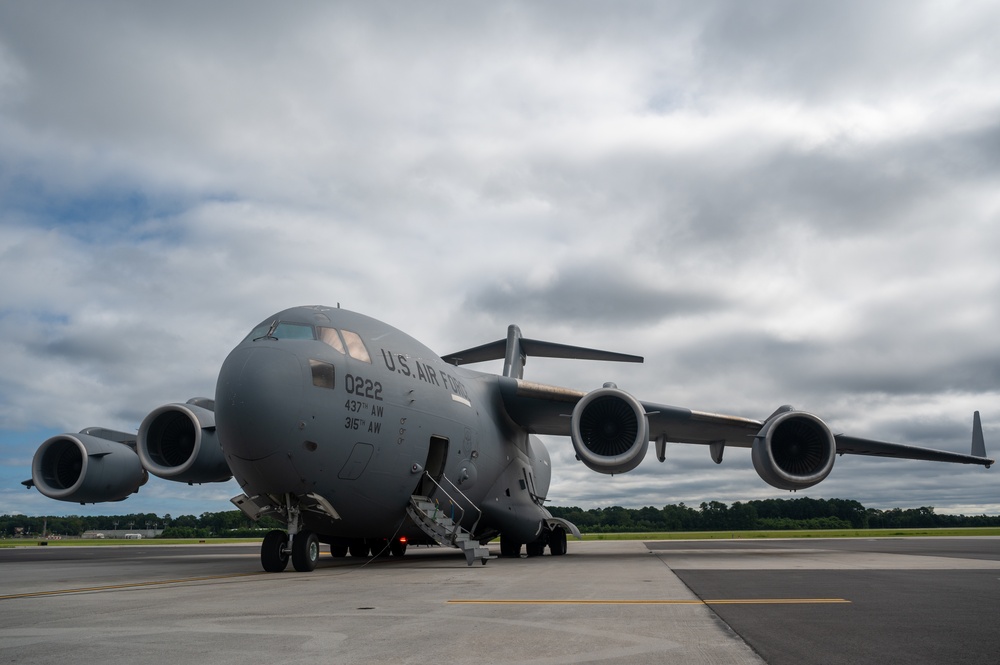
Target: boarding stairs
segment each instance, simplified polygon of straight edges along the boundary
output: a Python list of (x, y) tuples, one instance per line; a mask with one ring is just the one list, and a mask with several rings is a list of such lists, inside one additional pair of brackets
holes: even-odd
[[(429, 536), (440, 545), (454, 547), (463, 551), (470, 567), (478, 558), (484, 566), (492, 558), (488, 548), (475, 539), (471, 531), (459, 526), (466, 510), (457, 502), (435, 480), (434, 482), (448, 499), (449, 509), (442, 507), (439, 501), (423, 495), (413, 495), (406, 510), (411, 519)], [(453, 485), (454, 490), (468, 501), (466, 497)], [(474, 504), (468, 503), (475, 508)]]

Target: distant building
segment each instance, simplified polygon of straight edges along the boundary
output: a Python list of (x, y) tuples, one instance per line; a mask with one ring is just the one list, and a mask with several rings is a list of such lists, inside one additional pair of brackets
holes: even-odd
[(159, 537), (163, 533), (163, 529), (105, 529), (103, 530), (89, 530), (84, 532), (81, 537), (83, 539), (143, 539)]

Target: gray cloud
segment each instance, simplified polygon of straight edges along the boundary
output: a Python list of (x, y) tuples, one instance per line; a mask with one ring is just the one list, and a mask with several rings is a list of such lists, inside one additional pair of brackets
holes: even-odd
[(804, 5), (771, 0), (751, 5), (725, 2), (716, 4), (705, 22), (697, 47), (711, 79), (757, 95), (762, 89), (771, 94), (827, 101), (863, 97), (878, 99), (938, 87), (948, 87), (954, 79), (982, 74), (989, 65), (979, 55), (996, 53), (997, 47), (986, 37), (997, 19), (995, 8), (983, 5), (965, 7), (959, 13), (944, 3), (887, 2), (875, 6), (862, 2)]
[(583, 323), (605, 326), (649, 325), (665, 318), (685, 317), (718, 309), (724, 306), (723, 298), (712, 294), (703, 294), (651, 284), (640, 278), (630, 278), (608, 270), (607, 266), (596, 265), (572, 268), (558, 274), (550, 281), (538, 285), (522, 282), (485, 285), (479, 293), (471, 294), (466, 304), (467, 310), (520, 320), (527, 318), (539, 322), (562, 323)]
[[(0, 5), (0, 266), (0, 436), (7, 461), (30, 458), (39, 437), (92, 424), (131, 430), (155, 405), (213, 393), (216, 370), (230, 348), (260, 319), (294, 304), (337, 304), (382, 318), (444, 353), (497, 338), (512, 321), (528, 336), (645, 355), (645, 366), (531, 359), (531, 379), (585, 389), (611, 380), (650, 401), (763, 417), (784, 402), (810, 409), (851, 434), (967, 448), (969, 412), (982, 409), (988, 443), (998, 438), (1000, 292), (996, 64), (1000, 13), (989, 4), (720, 2), (653, 2), (491, 5), (306, 2), (291, 10), (268, 3), (146, 4), (8, 3)], [(783, 495), (763, 485), (738, 449), (718, 468), (701, 449), (676, 448), (665, 466), (649, 459), (633, 473), (607, 480), (565, 456), (568, 441), (551, 440), (556, 469), (552, 497), (581, 504), (733, 500)], [(820, 493), (874, 501), (976, 506), (992, 491), (990, 475), (931, 465), (841, 459)], [(187, 488), (161, 487), (129, 506), (161, 512)], [(0, 510), (54, 510), (24, 492), (0, 493)], [(23, 479), (25, 469), (0, 464), (0, 480)]]

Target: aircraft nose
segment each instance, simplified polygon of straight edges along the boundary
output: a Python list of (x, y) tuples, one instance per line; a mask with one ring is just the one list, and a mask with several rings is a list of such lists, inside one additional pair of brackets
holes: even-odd
[(278, 450), (301, 426), (300, 411), (302, 404), (304, 379), (302, 363), (294, 354), (262, 342), (260, 346), (240, 347), (234, 350), (224, 362), (219, 375), (216, 391), (215, 411), (218, 436), (224, 452), (243, 459), (254, 460), (264, 458)]

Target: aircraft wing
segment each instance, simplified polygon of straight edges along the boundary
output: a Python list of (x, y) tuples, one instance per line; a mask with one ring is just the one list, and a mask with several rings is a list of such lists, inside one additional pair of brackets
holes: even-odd
[[(750, 447), (754, 437), (763, 426), (763, 422), (745, 418), (697, 411), (680, 407), (641, 402), (648, 420), (650, 440), (664, 436), (666, 441), (673, 442), (706, 444), (721, 441), (733, 446)], [(517, 424), (534, 434), (571, 436), (571, 416), (574, 408), (587, 392), (502, 377), (500, 377), (501, 394), (508, 414)]]
[(837, 435), (835, 439), (837, 443), (837, 453), (921, 460), (928, 461), (973, 464), (979, 464), (988, 467), (994, 463), (993, 459), (986, 458), (985, 455), (969, 455), (942, 450), (866, 439), (841, 435)]
[[(650, 441), (671, 442), (750, 448), (767, 424), (786, 414), (799, 415), (790, 407), (782, 407), (764, 421), (639, 401), (649, 423), (648, 437)], [(500, 376), (500, 391), (507, 413), (516, 424), (536, 434), (572, 436), (572, 413), (578, 402), (588, 396), (586, 392)], [(854, 437), (842, 434), (830, 435), (835, 443), (835, 454), (850, 454), (955, 463), (976, 464), (988, 467), (996, 461), (987, 456), (978, 411), (974, 418), (972, 453), (968, 454)], [(718, 462), (721, 458), (721, 448), (718, 448)], [(809, 417), (821, 423), (814, 415)]]

